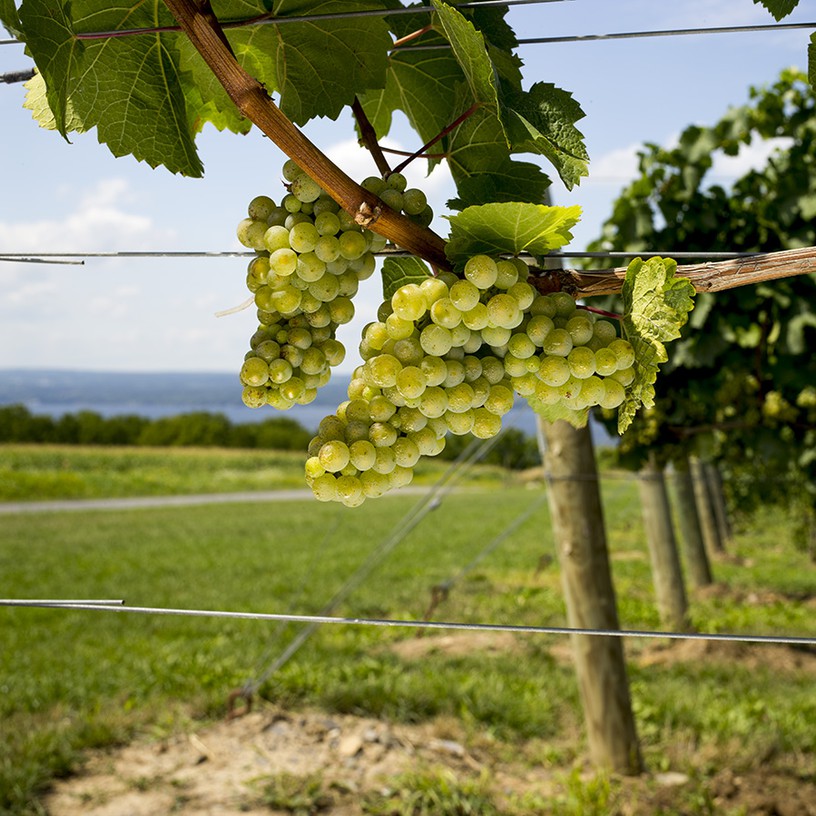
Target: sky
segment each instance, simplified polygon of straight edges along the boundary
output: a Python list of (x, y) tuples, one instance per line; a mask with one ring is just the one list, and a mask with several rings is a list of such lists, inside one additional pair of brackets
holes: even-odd
[[(23, 107), (24, 87), (0, 84), (0, 144), (4, 158), (0, 187), (0, 252), (226, 251), (242, 249), (235, 238), (235, 226), (244, 217), (247, 203), (257, 194), (280, 196), (280, 168), (286, 156), (256, 130), (244, 137), (219, 132), (208, 126), (197, 141), (206, 170), (203, 179), (186, 179), (126, 157), (115, 159), (92, 133), (73, 136), (69, 145), (57, 133), (40, 130)], [(90, 259), (82, 266), (0, 262), (0, 368), (69, 369), (115, 371), (238, 372), (256, 325), (252, 309), (219, 318), (214, 313), (244, 302), (246, 259)], [(749, 86), (771, 83), (782, 69), (793, 65), (805, 69), (809, 29), (536, 45), (520, 48), (526, 87), (537, 81), (552, 82), (573, 93), (587, 116), (579, 122), (591, 159), (589, 178), (570, 193), (556, 179), (552, 188), (554, 204), (579, 204), (584, 212), (569, 249), (582, 250), (598, 234), (616, 196), (636, 172), (636, 148), (645, 141), (669, 145), (689, 123), (715, 123), (729, 106), (745, 103)], [(773, 23), (770, 14), (750, 0), (566, 0), (509, 10), (508, 18), (521, 38)], [(338, 121), (316, 120), (304, 128), (308, 136), (351, 176), (360, 179), (373, 172), (373, 165), (355, 140), (350, 117), (342, 114)], [(358, 361), (356, 350), (361, 327), (372, 319), (382, 294), (377, 274), (364, 284), (356, 299), (357, 317), (338, 334), (349, 351), (340, 371), (350, 371)], [(409, 184), (425, 189), (437, 215), (433, 228), (446, 235), (445, 202), (455, 190), (443, 167), (426, 179), (423, 166), (408, 169)], [(766, 157), (768, 146), (754, 145), (737, 157), (714, 165), (719, 183), (726, 183)], [(32, 66), (20, 45), (1, 45), (0, 74)], [(388, 143), (405, 149), (418, 147), (417, 139), (404, 122), (399, 122)], [(802, 7), (784, 22), (807, 22), (815, 18), (812, 1), (803, 0)]]

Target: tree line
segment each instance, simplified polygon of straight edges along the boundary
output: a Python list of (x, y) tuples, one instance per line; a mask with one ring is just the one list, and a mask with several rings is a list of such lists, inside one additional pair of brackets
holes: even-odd
[[(105, 417), (89, 409), (56, 417), (34, 414), (23, 404), (0, 406), (0, 443), (145, 446), (156, 447), (211, 447), (305, 451), (314, 433), (293, 419), (283, 416), (271, 417), (260, 422), (234, 423), (221, 413), (195, 412), (153, 419), (134, 414)], [(516, 470), (534, 467), (540, 463), (536, 442), (532, 437), (515, 428), (508, 428), (481, 462)], [(451, 437), (440, 458), (451, 460), (460, 455), (469, 441), (461, 437)]]

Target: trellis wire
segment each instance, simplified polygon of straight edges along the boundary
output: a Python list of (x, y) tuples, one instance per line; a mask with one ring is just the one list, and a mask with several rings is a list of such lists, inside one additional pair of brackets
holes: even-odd
[[(382, 561), (429, 513), (438, 508), (456, 480), (473, 464), (484, 456), (498, 442), (498, 436), (485, 440), (473, 440), (460, 454), (424, 496), (403, 518), (389, 536), (374, 549), (356, 571), (337, 591), (322, 609), (323, 617), (329, 614), (366, 580), (369, 575)], [(318, 627), (318, 622), (310, 620), (274, 661), (256, 678), (247, 681), (241, 690), (242, 695), (247, 696), (253, 693), (271, 676), (288, 662)]]
[(547, 627), (518, 624), (474, 623), (446, 621), (430, 621), (286, 614), (138, 606), (49, 602), (34, 603), (0, 599), (0, 606), (19, 606), (81, 611), (113, 611), (141, 614), (265, 621), (284, 621), (323, 625), (369, 626), (377, 627), (426, 629), (430, 630), (506, 632), (518, 634), (557, 635), (578, 635), (596, 637), (638, 638), (769, 644), (816, 647), (816, 637), (720, 633), (681, 632), (646, 630), (581, 628), (577, 627)]

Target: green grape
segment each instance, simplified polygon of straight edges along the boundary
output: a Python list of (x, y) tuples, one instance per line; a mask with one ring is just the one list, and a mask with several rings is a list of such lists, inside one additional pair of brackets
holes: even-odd
[(453, 344), (451, 332), (447, 329), (435, 324), (430, 324), (423, 329), (420, 335), (419, 341), (422, 351), (429, 355), (437, 357), (441, 357), (446, 354), (451, 350)]
[(310, 203), (316, 201), (323, 191), (317, 182), (316, 182), (303, 172), (291, 182), (291, 192), (301, 203)]
[(402, 196), (402, 204), (405, 214), (411, 216), (418, 216), (424, 212), (427, 206), (427, 198), (424, 192), (415, 188), (404, 189)]
[(328, 303), (336, 299), (339, 293), (339, 286), (338, 279), (334, 276), (328, 275), (324, 275), (309, 285), (308, 292), (319, 301), (322, 303)]
[(449, 295), (449, 290), (447, 285), (444, 281), (437, 277), (430, 277), (423, 281), (419, 286), (425, 301), (426, 311), (430, 309), (434, 302)]
[(281, 204), (284, 209), (291, 214), (299, 213), (301, 209), (302, 203), (297, 197), (291, 194), (287, 194), (282, 200)]
[(635, 372), (633, 366), (616, 371), (608, 377), (620, 383), (624, 388), (629, 386), (635, 380)]
[(546, 316), (552, 319), (556, 317), (556, 303), (550, 295), (538, 295), (534, 300), (529, 309), (530, 314), (534, 316), (541, 315)]
[(574, 299), (568, 294), (564, 292), (556, 292), (549, 296), (552, 300), (555, 306), (556, 312), (556, 316), (561, 317), (568, 318), (572, 316), (576, 309), (576, 304)]
[(267, 364), (280, 356), (280, 345), (276, 342), (270, 339), (266, 339), (255, 346), (255, 352), (258, 357), (264, 360)]
[(250, 218), (246, 218), (239, 223), (236, 232), (237, 237), (240, 243), (249, 248), (260, 251), (265, 249), (264, 240), (264, 235), (268, 226), (265, 221), (257, 221)]
[(374, 465), (376, 461), (376, 449), (372, 443), (367, 440), (359, 440), (354, 442), (349, 446), (350, 462), (354, 467), (361, 471), (366, 471), (371, 469)]
[(264, 245), (267, 251), (273, 253), (277, 250), (290, 248), (289, 239), (289, 230), (282, 226), (276, 225), (268, 228), (264, 234)]
[(306, 251), (299, 254), (296, 267), (296, 275), (303, 281), (310, 283), (317, 281), (326, 273), (326, 264), (318, 258), (314, 252), (310, 251)]
[(481, 302), (476, 304), (473, 308), (467, 311), (462, 314), (462, 321), (465, 326), (473, 331), (480, 331), (485, 329), (488, 325), (490, 321), (487, 305)]
[(402, 211), (404, 202), (402, 193), (394, 188), (387, 187), (380, 194), (381, 200), (390, 208), (398, 212)]
[(413, 333), (414, 329), (414, 325), (413, 321), (403, 319), (394, 313), (390, 313), (386, 319), (385, 323), (389, 337), (395, 340), (404, 339), (410, 337)]
[(487, 304), (489, 318), (491, 325), (502, 328), (511, 329), (517, 325), (520, 312), (517, 300), (511, 294), (497, 294), (490, 298)]
[(385, 422), (391, 419), (397, 410), (396, 406), (381, 394), (377, 394), (370, 399), (368, 408), (371, 421)]
[(557, 387), (562, 385), (568, 381), (571, 375), (570, 367), (566, 359), (560, 356), (545, 356), (542, 360), (539, 368), (538, 375), (539, 379), (548, 386)]
[(403, 320), (410, 321), (415, 321), (422, 317), (426, 310), (426, 301), (423, 293), (418, 284), (405, 284), (395, 291), (391, 298), (391, 302), (393, 313)]
[(373, 470), (366, 470), (359, 476), (364, 496), (368, 498), (375, 498), (384, 495), (388, 490), (390, 485), (390, 481), (386, 475), (377, 472)]
[(512, 382), (516, 393), (520, 394), (521, 396), (528, 397), (534, 394), (539, 383), (537, 377), (531, 373), (525, 373), (524, 375), (513, 378)]
[(504, 290), (508, 290), (518, 282), (518, 270), (513, 262), (506, 260), (500, 260), (496, 262), (497, 270), (497, 277), (494, 286), (499, 289)]
[(475, 419), (474, 411), (470, 409), (463, 412), (458, 412), (448, 411), (445, 415), (444, 419), (449, 430), (456, 435), (463, 435), (472, 432)]
[(300, 349), (304, 350), (309, 348), (312, 344), (312, 338), (311, 333), (308, 329), (302, 328), (291, 328), (288, 333), (287, 338), (287, 343)]
[(298, 258), (297, 254), (290, 248), (281, 248), (272, 252), (269, 259), (271, 268), (276, 275), (285, 277), (293, 274), (297, 268)]
[(503, 359), (504, 366), (507, 376), (514, 377), (519, 377), (528, 372), (527, 371), (526, 360), (515, 357), (512, 353), (507, 353)]
[(338, 496), (336, 486), (336, 479), (331, 473), (324, 473), (324, 475), (317, 477), (311, 485), (312, 490), (317, 500), (325, 502), (334, 501), (338, 501)]
[(357, 476), (347, 475), (342, 475), (337, 477), (335, 486), (338, 498), (345, 506), (352, 507), (360, 506), (365, 498), (361, 481)]
[(267, 404), (276, 409), (284, 411), (292, 408), (295, 402), (283, 396), (278, 390), (270, 389), (267, 393)]
[(512, 335), (511, 328), (495, 327), (489, 326), (481, 330), (481, 334), (483, 341), (494, 348), (498, 348), (504, 346), (509, 340)]
[(386, 447), (391, 448), (397, 439), (398, 433), (394, 426), (389, 423), (376, 422), (371, 424), (368, 433), (369, 440), (377, 447)]
[(490, 356), (482, 358), (482, 376), (487, 380), (490, 385), (494, 385), (500, 383), (505, 377), (504, 367), (502, 361), (493, 356)]
[(421, 396), (426, 387), (426, 379), (424, 374), (420, 368), (415, 366), (406, 366), (399, 371), (396, 377), (395, 385), (403, 396), (407, 399), (417, 398)]
[(309, 375), (317, 375), (323, 372), (327, 368), (328, 364), (324, 353), (320, 348), (312, 347), (304, 352), (300, 367), (303, 373)]
[(521, 310), (525, 310), (529, 308), (537, 296), (536, 290), (529, 283), (519, 281), (508, 288), (507, 294), (515, 299), (517, 303), (517, 307)]
[(348, 465), (350, 460), (350, 455), (349, 448), (343, 441), (334, 439), (326, 442), (321, 446), (318, 456), (321, 466), (328, 472), (335, 473), (340, 471)]
[(363, 338), (369, 345), (373, 349), (378, 351), (382, 349), (389, 337), (385, 324), (378, 321), (368, 324), (363, 331)]
[(613, 409), (619, 407), (623, 402), (625, 398), (625, 390), (623, 385), (614, 379), (606, 377), (603, 381), (604, 392), (598, 402), (601, 408), (608, 409)]
[(420, 368), (425, 376), (428, 387), (438, 386), (445, 382), (448, 375), (448, 369), (445, 361), (435, 356), (431, 356), (423, 359), (420, 364)]
[(461, 361), (465, 370), (465, 382), (471, 382), (482, 377), (483, 369), (482, 360), (477, 357), (471, 355), (467, 355)]
[(525, 359), (534, 355), (537, 350), (535, 344), (526, 333), (514, 333), (507, 342), (509, 352), (518, 358)]
[(465, 367), (459, 360), (447, 359), (445, 362), (447, 372), (446, 377), (442, 384), (446, 388), (451, 388), (463, 382), (465, 378)]
[(451, 337), (452, 347), (449, 356), (459, 353), (464, 357), (464, 347), (471, 338), (471, 330), (462, 324), (455, 326), (451, 331)]
[[(406, 406), (402, 406), (398, 411), (398, 417), (397, 421), (401, 431), (405, 434), (418, 431), (426, 427), (428, 420), (419, 407), (415, 408)], [(394, 424), (393, 418), (391, 423)]]
[[(556, 404), (561, 400), (561, 396), (558, 390), (558, 388), (541, 381), (537, 384), (535, 391), (535, 399), (546, 405), (552, 405)], [(556, 358), (560, 359), (564, 358)]]
[(599, 348), (595, 353), (595, 363), (596, 373), (601, 376), (608, 376), (614, 373), (617, 369), (617, 359), (613, 351), (607, 348)]
[(503, 385), (499, 384), (491, 387), (489, 395), (484, 405), (484, 409), (498, 416), (502, 416), (511, 410), (513, 406), (514, 399), (513, 390)]
[(488, 289), (495, 284), (498, 273), (496, 262), (488, 256), (484, 255), (477, 255), (470, 258), (465, 265), (464, 272), (466, 279), (482, 290)]
[(318, 259), (327, 265), (337, 260), (340, 256), (340, 249), (339, 240), (332, 235), (321, 235), (315, 244), (314, 253)]
[(249, 218), (258, 221), (266, 221), (269, 216), (276, 207), (275, 202), (267, 196), (262, 195), (256, 197), (251, 200), (248, 206), (248, 214)]
[(367, 242), (364, 236), (359, 231), (344, 231), (339, 238), (340, 253), (343, 258), (352, 261), (361, 257), (367, 250)]
[[(307, 481), (310, 485), (314, 482), (313, 481), (326, 473), (326, 471), (320, 463), (319, 458), (316, 454), (312, 454), (307, 460), (304, 468)], [(312, 442), (320, 444), (318, 439), (313, 439)], [(310, 442), (310, 449), (312, 446)]]
[(407, 434), (407, 438), (415, 444), (421, 456), (422, 455), (427, 455), (431, 456), (436, 455), (438, 447), (438, 441), (435, 433), (428, 425), (416, 431), (412, 431)]
[(618, 368), (620, 370), (633, 366), (635, 359), (634, 351), (630, 343), (624, 339), (618, 338), (609, 343), (608, 347), (616, 356)]
[(448, 411), (455, 413), (461, 413), (468, 410), (472, 407), (474, 396), (473, 388), (467, 382), (461, 382), (459, 384), (446, 389), (447, 400), (448, 404)]
[(282, 168), (282, 175), (286, 181), (291, 182), (295, 180), (299, 176), (303, 174), (303, 171), (295, 161), (291, 159), (286, 159)]
[(551, 318), (542, 314), (530, 317), (525, 328), (527, 335), (536, 347), (541, 347), (550, 333), (555, 327)]
[(392, 172), (385, 179), (387, 187), (395, 190), (401, 194), (407, 188), (407, 179), (402, 173), (396, 172)]
[(396, 459), (393, 449), (389, 446), (376, 446), (376, 458), (372, 470), (380, 474), (386, 475), (393, 472), (396, 465)]
[(284, 314), (290, 314), (295, 312), (300, 306), (303, 298), (301, 292), (290, 286), (283, 289), (276, 291), (272, 294), (272, 304), (276, 310)]
[(404, 365), (418, 365), (425, 356), (425, 354), (421, 345), (420, 338), (414, 336), (394, 341), (392, 354)]
[(258, 408), (267, 404), (267, 389), (262, 386), (244, 386), (242, 390), (242, 401), (247, 407), (254, 408)]
[(542, 346), (542, 350), (545, 354), (565, 357), (569, 354), (573, 347), (572, 339), (567, 331), (561, 328), (556, 328), (549, 333)]
[(501, 430), (501, 418), (484, 407), (473, 409), (473, 424), (470, 432), (476, 437), (482, 439), (487, 439), (496, 436)]
[(449, 297), (442, 297), (433, 303), (430, 310), (431, 319), (437, 325), (447, 329), (453, 329), (461, 323), (462, 319), (462, 312), (457, 308), (453, 304)]
[(284, 383), (279, 386), (279, 391), (281, 395), (288, 400), (295, 402), (305, 393), (305, 385), (301, 377), (293, 376)]
[(606, 320), (596, 320), (593, 327), (593, 332), (595, 337), (602, 342), (604, 346), (608, 346), (613, 340), (617, 338), (617, 332), (614, 325), (610, 322)]
[(285, 359), (279, 358), (272, 361), (268, 364), (268, 372), (269, 380), (278, 385), (282, 384), (292, 377), (293, 373), (293, 366)]
[(398, 438), (394, 443), (392, 447), (395, 455), (396, 468), (412, 468), (419, 460), (420, 454), (416, 444), (406, 437), (403, 436)]
[(376, 387), (383, 388), (396, 385), (397, 380), (397, 376), (402, 369), (402, 366), (398, 359), (392, 355), (386, 354), (381, 354), (372, 358), (365, 363), (364, 370), (364, 376), (367, 383)]
[(461, 312), (467, 312), (474, 308), (480, 301), (480, 290), (474, 284), (467, 280), (459, 280), (449, 289), (450, 293), (449, 297), (452, 304)]
[(368, 191), (378, 196), (388, 187), (387, 181), (377, 176), (370, 176), (361, 181), (361, 186)]
[(595, 360), (595, 354), (590, 349), (583, 346), (579, 346), (572, 349), (566, 358), (572, 376), (581, 379), (585, 379), (590, 377), (595, 374), (596, 367)]
[(448, 408), (448, 398), (446, 390), (438, 386), (428, 386), (422, 394), (420, 398), (419, 410), (428, 418), (442, 417)]
[(393, 488), (397, 489), (408, 486), (413, 479), (414, 474), (412, 469), (404, 466), (396, 465), (391, 475), (391, 484)]
[(598, 405), (604, 397), (606, 393), (606, 387), (603, 380), (593, 375), (584, 379), (581, 387), (580, 398), (589, 406)]
[(594, 327), (592, 319), (586, 315), (580, 314), (569, 319), (566, 324), (565, 329), (569, 333), (573, 343), (576, 346), (582, 346), (589, 342), (593, 335)]
[(340, 221), (335, 212), (328, 210), (324, 210), (315, 214), (314, 221), (314, 225), (321, 237), (328, 238), (335, 237), (340, 230)]

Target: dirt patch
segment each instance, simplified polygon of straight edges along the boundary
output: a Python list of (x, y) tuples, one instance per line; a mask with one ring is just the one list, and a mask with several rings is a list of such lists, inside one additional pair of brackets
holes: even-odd
[(489, 654), (511, 654), (523, 651), (524, 646), (519, 641), (516, 635), (510, 632), (492, 632), (474, 631), (438, 636), (425, 636), (398, 641), (390, 646), (390, 650), (404, 660), (419, 660), (431, 654), (441, 654), (452, 657), (463, 657), (478, 652)]

